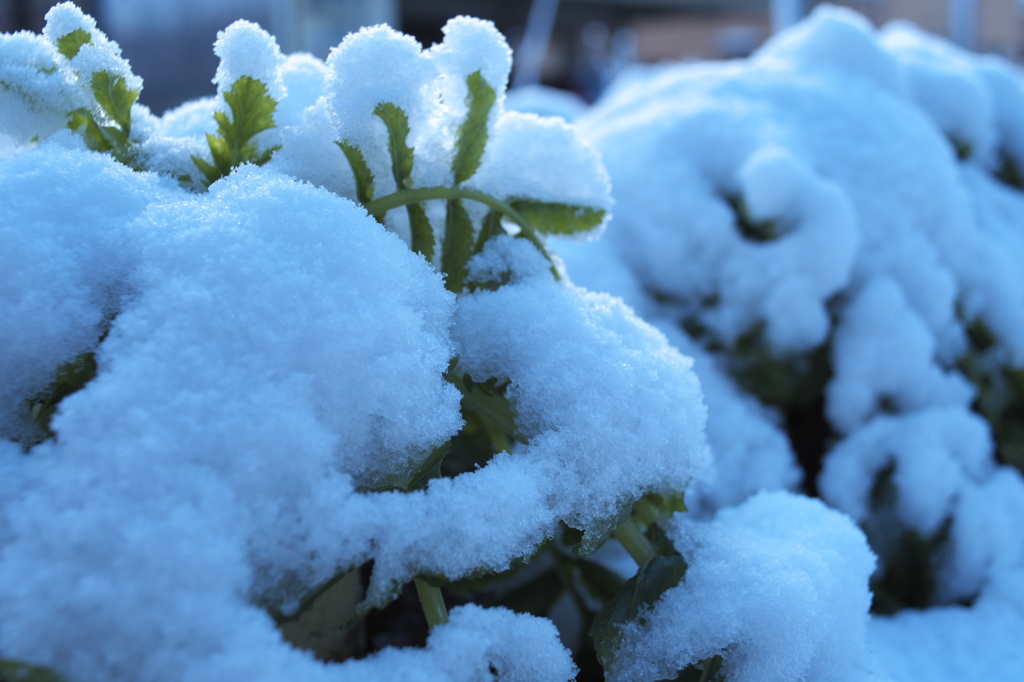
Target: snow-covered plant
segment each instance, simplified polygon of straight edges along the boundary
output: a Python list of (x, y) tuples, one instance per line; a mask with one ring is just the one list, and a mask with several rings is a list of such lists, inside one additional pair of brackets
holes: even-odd
[[(819, 505), (784, 494), (755, 498), (743, 512), (708, 523), (682, 524), (683, 492), (708, 464), (702, 396), (690, 362), (619, 300), (572, 285), (547, 238), (594, 233), (611, 208), (607, 177), (595, 152), (565, 123), (503, 110), (511, 51), (490, 23), (460, 16), (447, 24), (443, 43), (427, 48), (384, 26), (347, 36), (326, 61), (281, 54), (273, 38), (252, 23), (237, 22), (218, 35), (217, 95), (156, 117), (136, 101), (143, 86), (92, 20), (66, 2), (51, 9), (43, 35), (3, 36), (1, 270), (0, 447), (0, 663), (3, 673), (83, 680), (325, 679), (567, 680), (578, 670), (550, 620), (471, 602), (446, 612), (442, 589), (513, 603), (516, 589), (556, 584), (532, 611), (546, 614), (559, 598), (574, 605), (576, 624), (593, 621), (594, 650), (612, 679), (654, 679), (665, 671), (753, 680), (754, 662), (771, 653), (776, 680), (798, 678), (860, 661), (871, 556), (851, 522)], [(744, 614), (736, 631), (674, 650), (668, 663), (639, 644), (694, 590), (708, 598), (702, 609), (735, 609), (731, 588), (770, 568), (794, 589)], [(432, 630), (423, 648), (383, 647), (367, 658), (326, 666), (284, 639), (329, 660), (366, 652), (344, 641), (349, 619), (389, 603), (412, 582)], [(792, 621), (794, 603), (807, 633), (826, 616), (846, 624), (798, 643), (751, 635), (764, 621)], [(620, 576), (613, 558), (590, 557), (613, 536), (636, 563)], [(764, 523), (799, 524), (792, 532), (767, 532)], [(738, 551), (743, 559), (726, 571), (717, 564)]]
[[(1024, 611), (1005, 586), (1024, 583), (1024, 537), (1012, 521), (1024, 504), (1020, 423), (1024, 361), (1024, 243), (1019, 229), (1024, 213), (1020, 182), (1024, 84), (1016, 69), (998, 58), (974, 56), (900, 23), (876, 32), (866, 20), (848, 11), (821, 6), (805, 23), (772, 39), (748, 60), (655, 67), (626, 74), (579, 123), (582, 134), (600, 150), (612, 179), (617, 210), (604, 241), (563, 250), (570, 275), (585, 285), (619, 293), (696, 360), (709, 407), (708, 433), (719, 477), (697, 483), (686, 495), (692, 509), (730, 519), (745, 492), (791, 486), (793, 459), (803, 465), (806, 489), (859, 522), (880, 560), (873, 581), (875, 611), (966, 604), (932, 609), (942, 628), (943, 666), (972, 645), (969, 630), (995, 613), (1020, 627)], [(894, 672), (908, 659), (917, 665), (935, 652), (908, 639), (920, 622), (899, 616), (892, 627), (873, 621), (872, 629), (901, 643), (883, 647)], [(707, 617), (708, 636), (728, 639), (736, 620)], [(994, 670), (1020, 670), (1020, 658), (995, 656)], [(699, 596), (674, 595), (681, 613)]]

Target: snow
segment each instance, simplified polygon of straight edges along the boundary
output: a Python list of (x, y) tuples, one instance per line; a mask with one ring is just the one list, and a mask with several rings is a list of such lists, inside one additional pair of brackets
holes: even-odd
[(238, 20), (222, 31), (218, 32), (213, 48), (220, 61), (213, 81), (221, 94), (229, 90), (241, 77), (248, 77), (261, 82), (268, 90), (268, 94), (279, 102), (284, 96), (284, 88), (279, 78), (279, 69), (284, 58), (274, 38), (257, 24), (244, 20)]
[[(135, 104), (130, 151), (141, 172), (92, 151), (66, 125), (68, 113), (84, 106), (103, 118), (90, 86), (91, 73), (114, 72), (136, 91), (143, 84), (91, 18), (66, 2), (51, 9), (44, 34), (0, 35), (0, 273), (0, 656), (54, 666), (73, 680), (486, 679), (492, 667), (508, 680), (572, 680), (576, 668), (551, 621), (498, 608), (460, 605), (422, 648), (392, 649), (330, 666), (285, 643), (266, 609), (291, 613), (311, 588), (373, 561), (367, 600), (382, 605), (417, 575), (462, 578), (507, 570), (567, 526), (583, 531), (583, 551), (597, 549), (645, 493), (685, 493), (690, 512), (673, 516), (664, 529), (689, 566), (684, 579), (623, 629), (610, 679), (657, 680), (720, 653), (729, 680), (1016, 680), (1024, 669), (1015, 636), (1024, 621), (1024, 477), (996, 460), (992, 427), (971, 408), (978, 394), (957, 363), (974, 351), (996, 372), (1024, 367), (1024, 202), (1012, 174), (1024, 167), (1024, 86), (1016, 68), (897, 23), (877, 31), (851, 11), (824, 6), (745, 60), (631, 68), (592, 109), (545, 91), (504, 92), (512, 62), (508, 45), (490, 22), (457, 16), (429, 49), (383, 25), (348, 35), (326, 60), (283, 53), (257, 24), (238, 21), (217, 35), (217, 96), (183, 104), (159, 118)], [(481, 164), (459, 189), (603, 211), (602, 224), (571, 241), (547, 239), (550, 261), (520, 232), (490, 239), (469, 263), (464, 292), (450, 293), (436, 264), (413, 252), (406, 211), (390, 211), (380, 224), (360, 205), (344, 141), (365, 155), (377, 198), (401, 189), (453, 186), (455, 149), (468, 101), (467, 79), (478, 73), (495, 93)], [(505, 380), (521, 440), (470, 471), (401, 491), (434, 450), (462, 429), (461, 392), (443, 376), (449, 366), (479, 382)], [(740, 371), (745, 352), (793, 373), (822, 357), (828, 364), (817, 390), (826, 442), (818, 501), (793, 493), (803, 478), (786, 430), (793, 403), (761, 401)], [(281, 145), (263, 168), (244, 165), (200, 194), (192, 181), (226, 93), (242, 75), (263, 81), (279, 106), (259, 148)], [(908, 531), (943, 540), (930, 560), (936, 571), (935, 606), (885, 617), (868, 615), (876, 559), (861, 527), (875, 543)], [(28, 411), (62, 364), (94, 351), (99, 375), (60, 403), (48, 441)], [(408, 121), (415, 163), (395, 169), (381, 105), (397, 106)], [(92, 39), (70, 60), (58, 54), (55, 41), (81, 27)], [(444, 201), (427, 203), (437, 248), (444, 244)], [(993, 348), (974, 349), (967, 328), (979, 323), (993, 333)], [(891, 509), (880, 509), (872, 494), (887, 480), (895, 491)], [(477, 223), (486, 209), (465, 199)]]
[[(747, 61), (634, 68), (577, 122), (602, 155), (612, 181), (615, 212), (602, 243), (561, 248), (568, 273), (578, 284), (622, 295), (695, 360), (708, 408), (708, 433), (716, 475), (699, 478), (687, 493), (700, 520), (718, 508), (721, 516), (759, 489), (790, 489), (797, 481), (783, 474), (792, 461), (781, 430), (782, 416), (739, 392), (729, 374), (751, 333), (767, 355), (795, 369), (820, 350), (828, 351), (829, 373), (824, 379), (825, 417), (831, 440), (817, 484), (825, 501), (872, 530), (888, 524), (888, 538), (907, 528), (932, 538), (948, 527), (949, 536), (935, 557), (938, 604), (974, 599), (1008, 625), (987, 645), (972, 636), (934, 659), (942, 662), (967, 654), (1005, 658), (992, 664), (992, 679), (1016, 679), (1023, 669), (1017, 656), (1004, 656), (1008, 637), (1024, 620), (1019, 604), (1000, 604), (995, 591), (1023, 580), (1019, 537), (1008, 527), (1022, 498), (1018, 471), (996, 463), (990, 426), (971, 410), (978, 390), (961, 374), (957, 362), (968, 351), (967, 326), (981, 321), (996, 339), (986, 356), (991, 368), (1018, 368), (1024, 297), (1019, 264), (1021, 194), (995, 176), (1018, 158), (1022, 83), (1016, 69), (996, 58), (973, 55), (902, 24), (878, 30), (848, 10), (821, 6), (806, 21), (774, 38)], [(941, 664), (917, 664), (945, 642), (927, 622), (929, 612), (872, 620), (894, 640), (865, 671), (899, 680), (948, 679)], [(890, 466), (896, 516), (876, 518), (870, 492)], [(935, 606), (936, 619), (960, 631), (972, 617), (970, 609)], [(669, 677), (674, 664), (704, 658), (715, 650), (687, 650), (650, 678)], [(773, 218), (770, 238), (748, 235)], [(945, 667), (973, 677), (960, 662)], [(669, 644), (659, 639), (649, 657)]]
[(724, 672), (728, 679), (743, 682), (802, 679), (823, 681), (869, 679), (864, 641), (870, 595), (867, 585), (875, 560), (862, 535), (850, 519), (817, 501), (784, 493), (762, 493), (737, 506), (721, 511), (711, 522), (693, 522), (676, 515), (669, 534), (689, 566), (679, 586), (669, 589), (647, 613), (626, 627), (609, 679), (639, 681), (666, 679), (682, 668), (719, 654), (725, 654)]

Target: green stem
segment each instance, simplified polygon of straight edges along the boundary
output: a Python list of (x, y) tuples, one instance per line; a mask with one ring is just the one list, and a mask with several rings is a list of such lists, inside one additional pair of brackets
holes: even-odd
[(444, 200), (467, 199), (480, 202), (504, 214), (524, 230), (530, 231), (530, 227), (524, 218), (512, 207), (506, 203), (482, 191), (469, 189), (438, 186), (426, 188), (402, 189), (388, 195), (374, 199), (365, 204), (367, 212), (375, 216), (382, 215), (395, 208), (425, 201), (436, 200)]
[(448, 612), (440, 589), (419, 578), (415, 578), (414, 582), (420, 602), (430, 629), (449, 622)]
[(637, 525), (632, 519), (627, 519), (612, 532), (612, 536), (616, 538), (629, 553), (639, 566), (642, 566), (656, 557), (657, 553), (647, 538)]

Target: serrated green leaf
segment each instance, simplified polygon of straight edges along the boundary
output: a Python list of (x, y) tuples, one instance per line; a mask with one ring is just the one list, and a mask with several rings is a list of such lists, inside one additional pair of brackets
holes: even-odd
[(57, 48), (59, 53), (69, 60), (74, 58), (79, 52), (82, 46), (91, 42), (91, 36), (89, 32), (82, 28), (78, 28), (57, 39)]
[(126, 138), (130, 135), (131, 119), (131, 108), (139, 96), (139, 92), (130, 89), (124, 77), (120, 75), (105, 71), (100, 71), (93, 74), (91, 81), (91, 90), (97, 102), (110, 119), (118, 125)]
[(362, 152), (359, 148), (347, 141), (335, 142), (344, 153), (352, 170), (356, 184), (357, 201), (364, 206), (374, 199), (375, 180)]
[(45, 667), (33, 665), (10, 659), (0, 659), (0, 682), (63, 682), (64, 677), (55, 671)]
[(395, 182), (398, 189), (407, 189), (414, 162), (414, 149), (408, 146), (407, 139), (410, 133), (410, 129), (407, 115), (401, 108), (394, 104), (385, 102), (380, 104), (375, 108), (374, 113), (384, 123), (388, 133), (388, 146)]
[(488, 141), (488, 122), (491, 110), (496, 100), (496, 92), (485, 80), (479, 70), (469, 75), (466, 80), (468, 88), (467, 103), (467, 116), (459, 128), (452, 167), (455, 183), (460, 184), (472, 177), (478, 169)]
[(192, 154), (191, 158), (193, 162), (204, 176), (207, 185), (212, 184), (219, 176), (218, 169), (203, 159)]
[(461, 292), (467, 271), (467, 263), (473, 253), (474, 245), (474, 226), (461, 200), (452, 200), (447, 202), (446, 223), (446, 230), (442, 248), (442, 271), (447, 275), (445, 283), (447, 288), (451, 291), (457, 293)]
[(255, 136), (277, 126), (274, 117), (277, 107), (277, 101), (268, 94), (268, 87), (261, 81), (245, 75), (234, 82), (230, 90), (224, 93), (224, 100), (228, 104), (232, 117), (229, 124), (224, 118), (218, 118), (219, 132), (228, 142), (233, 152), (242, 157), (250, 155), (247, 148)]
[(606, 672), (615, 668), (615, 654), (623, 639), (621, 630), (624, 625), (637, 621), (643, 611), (653, 606), (665, 592), (679, 585), (685, 575), (687, 564), (680, 555), (656, 557), (639, 568), (637, 574), (626, 582), (621, 589), (601, 610), (595, 617), (590, 632), (599, 659)]
[(244, 163), (259, 165), (266, 164), (279, 147), (275, 146), (260, 151), (255, 147), (254, 138), (261, 133), (276, 126), (274, 117), (277, 107), (277, 101), (268, 94), (267, 86), (259, 80), (246, 76), (237, 79), (223, 96), (231, 115), (221, 111), (214, 112), (213, 116), (217, 126), (217, 135), (207, 133), (206, 137), (213, 162), (212, 164), (193, 155), (193, 161), (205, 177), (207, 185), (229, 174), (235, 168)]
[(411, 235), (411, 246), (412, 250), (423, 255), (428, 262), (432, 262), (435, 250), (435, 239), (433, 230), (422, 204), (409, 204), (407, 208), (410, 223)]
[(555, 202), (546, 202), (523, 198), (516, 198), (508, 202), (526, 221), (535, 232), (546, 234), (574, 234), (588, 231), (600, 225), (607, 214), (604, 210), (591, 207), (577, 206)]

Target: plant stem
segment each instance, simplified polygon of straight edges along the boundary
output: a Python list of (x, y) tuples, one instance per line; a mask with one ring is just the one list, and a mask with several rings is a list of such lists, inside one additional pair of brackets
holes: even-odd
[(512, 207), (506, 203), (482, 191), (460, 188), (438, 186), (427, 188), (403, 189), (367, 202), (364, 207), (371, 215), (383, 215), (388, 211), (399, 207), (431, 200), (444, 200), (467, 199), (480, 202), (496, 210), (505, 215), (526, 231), (531, 229), (523, 217)]
[(640, 567), (655, 558), (658, 554), (647, 538), (637, 525), (632, 519), (627, 519), (612, 532), (612, 536), (616, 538), (629, 553)]
[(430, 629), (449, 622), (448, 612), (440, 589), (419, 578), (415, 578), (414, 582), (420, 602)]

